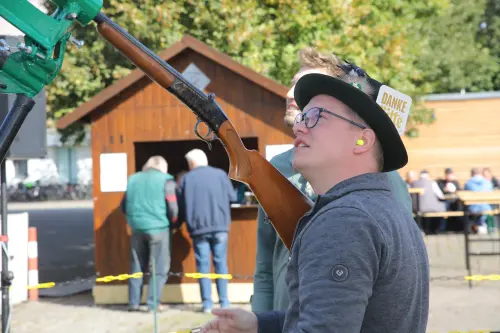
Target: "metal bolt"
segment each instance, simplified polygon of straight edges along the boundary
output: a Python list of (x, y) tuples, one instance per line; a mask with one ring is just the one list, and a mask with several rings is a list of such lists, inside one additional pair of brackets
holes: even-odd
[(67, 14), (65, 18), (69, 20), (73, 20), (76, 19), (77, 15), (76, 13), (71, 13)]
[(23, 43), (20, 43), (18, 46), (19, 49), (27, 53), (27, 54), (31, 54), (32, 50), (33, 49), (29, 46), (27, 46)]
[(83, 47), (84, 43), (84, 41), (78, 40), (76, 39), (72, 36), (70, 36), (69, 41), (75, 45), (76, 45), (78, 49), (79, 48)]
[(10, 49), (9, 45), (7, 44), (6, 40), (2, 39), (0, 39), (0, 51), (9, 51)]

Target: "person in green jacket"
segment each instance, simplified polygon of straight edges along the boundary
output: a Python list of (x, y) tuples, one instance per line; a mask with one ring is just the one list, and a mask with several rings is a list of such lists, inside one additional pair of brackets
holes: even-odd
[[(277, 234), (272, 225), (266, 221), (264, 212), (259, 205), (258, 216), (256, 267), (254, 275), (254, 288), (251, 300), (252, 311), (256, 312), (287, 309), (289, 301), (285, 279), (287, 265), (290, 254), (288, 250)], [(337, 76), (345, 74), (338, 66), (341, 62), (334, 54), (322, 54), (309, 46), (298, 53), (300, 68), (292, 80), (290, 89), (287, 95), (284, 123), (288, 127), (292, 128), (297, 114), (301, 112), (294, 99), (294, 84), (304, 75), (310, 73), (319, 73)], [(292, 163), (294, 150), (292, 148), (273, 157), (269, 162), (275, 167), (299, 189), (314, 201), (316, 196), (311, 187), (301, 174), (293, 168)], [(393, 171), (386, 174), (390, 182), (392, 192), (396, 199), (402, 202), (408, 210), (412, 212), (412, 201), (406, 184), (397, 171)]]
[(165, 308), (160, 305), (162, 290), (167, 280), (170, 267), (170, 225), (178, 220), (178, 207), (176, 195), (176, 183), (174, 177), (168, 173), (168, 164), (162, 156), (153, 156), (147, 161), (142, 170), (129, 177), (126, 192), (121, 204), (122, 211), (126, 216), (127, 222), (132, 232), (130, 240), (131, 254), (131, 274), (139, 272), (153, 272), (151, 263), (155, 263), (156, 295), (156, 305), (153, 298), (152, 277), (149, 279), (147, 303), (146, 308), (140, 306), (143, 284), (143, 278), (135, 278), (129, 279), (129, 311), (148, 311), (156, 309), (161, 311)]

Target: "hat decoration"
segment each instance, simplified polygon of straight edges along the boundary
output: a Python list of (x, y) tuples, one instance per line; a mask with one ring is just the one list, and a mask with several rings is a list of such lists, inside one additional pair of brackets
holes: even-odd
[(336, 65), (343, 70), (346, 75), (339, 77), (340, 79), (354, 87), (359, 89), (368, 95), (372, 95), (374, 90), (368, 79), (365, 71), (359, 67), (349, 62), (344, 62), (346, 64)]
[(388, 86), (383, 85), (371, 78), (369, 76), (363, 69), (349, 62), (345, 61), (345, 64), (337, 65), (347, 74), (343, 77), (339, 78), (354, 87), (359, 89), (373, 98), (378, 105), (387, 113), (395, 125), (400, 135), (404, 133), (412, 102), (411, 97), (400, 92)]

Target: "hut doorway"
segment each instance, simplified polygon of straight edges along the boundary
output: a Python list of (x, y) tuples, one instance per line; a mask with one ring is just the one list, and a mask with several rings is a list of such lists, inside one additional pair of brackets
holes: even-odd
[[(193, 140), (166, 141), (154, 142), (134, 142), (135, 158), (135, 170), (140, 171), (149, 157), (156, 155), (161, 155), (167, 160), (169, 173), (176, 177), (183, 172), (188, 171), (188, 165), (184, 157), (186, 153), (193, 149), (197, 148), (203, 150), (207, 156), (209, 165), (215, 167), (219, 168), (227, 172), (229, 171), (229, 159), (226, 151), (218, 139), (212, 143), (212, 149), (209, 151), (208, 144), (198, 139)], [(258, 150), (258, 137), (247, 137), (241, 139), (248, 150)]]

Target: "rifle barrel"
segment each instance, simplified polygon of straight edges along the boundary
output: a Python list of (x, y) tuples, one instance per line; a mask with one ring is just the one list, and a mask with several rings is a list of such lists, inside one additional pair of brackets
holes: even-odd
[(221, 126), (228, 119), (224, 112), (216, 103), (214, 97), (208, 95), (196, 87), (188, 81), (176, 70), (152, 51), (136, 39), (105, 15), (100, 13), (93, 19), (97, 24), (97, 29), (101, 36), (104, 38), (155, 82), (170, 92), (190, 108), (195, 114), (200, 119), (216, 134)]

